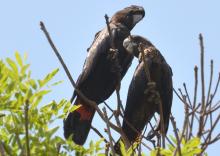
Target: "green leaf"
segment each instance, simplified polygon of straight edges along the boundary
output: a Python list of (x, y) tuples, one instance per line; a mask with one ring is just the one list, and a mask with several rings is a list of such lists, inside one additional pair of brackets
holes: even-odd
[(134, 142), (132, 146), (131, 145), (127, 151), (128, 155), (131, 155), (135, 149), (136, 149), (139, 144), (138, 142)]
[(83, 105), (72, 105), (69, 111), (72, 112), (73, 112), (82, 106)]
[(52, 84), (51, 85), (51, 86), (55, 86), (60, 84), (64, 82), (62, 81), (58, 81)]
[(160, 154), (167, 156), (172, 156), (173, 152), (169, 150), (165, 149), (161, 149), (160, 152)]
[(47, 131), (48, 134), (47, 134), (50, 138), (59, 128), (59, 126), (55, 127)]
[(29, 88), (27, 92), (26, 93), (26, 99), (29, 99), (33, 94), (32, 89)]
[(34, 81), (36, 80), (30, 79), (28, 83), (30, 84), (32, 88), (36, 90), (37, 88), (37, 83)]
[(27, 70), (30, 66), (30, 64), (25, 64), (27, 65), (23, 65), (21, 68), (21, 74), (24, 75), (27, 71)]
[(174, 136), (170, 135), (169, 137), (170, 137), (173, 143), (177, 144), (176, 138)]
[(20, 67), (24, 66), (23, 65), (22, 59), (19, 53), (16, 51), (15, 54), (16, 59)]
[(181, 142), (184, 146), (186, 143), (186, 141), (184, 137), (183, 137)]
[(56, 69), (50, 73), (42, 80), (38, 80), (40, 87), (42, 87), (50, 81), (56, 74), (59, 70), (58, 68)]
[(15, 73), (18, 73), (18, 69), (16, 63), (12, 60), (10, 58), (6, 58), (6, 60), (8, 64)]
[(172, 145), (170, 144), (168, 144), (168, 147), (170, 151), (174, 152), (176, 148)]
[(35, 95), (38, 97), (41, 97), (49, 93), (50, 92), (52, 91), (50, 90), (40, 90), (42, 91), (38, 91)]
[(93, 141), (91, 140), (89, 145), (89, 149), (90, 153), (89, 151), (90, 155), (94, 155), (93, 154), (95, 150), (95, 147)]
[[(69, 111), (64, 113), (66, 114), (64, 119), (66, 119), (68, 115), (68, 112), (73, 112), (82, 106), (83, 105), (71, 105)], [(70, 102), (69, 101), (69, 103), (70, 103)]]
[(68, 113), (68, 111), (72, 104), (69, 102), (67, 102), (64, 107), (63, 109), (63, 113)]
[(100, 148), (100, 144), (104, 141), (104, 138), (102, 138), (95, 143), (96, 151), (97, 152), (103, 148)]
[(196, 147), (200, 145), (200, 139), (197, 137), (196, 137), (192, 139), (187, 142), (186, 147), (192, 147), (190, 148), (195, 147)]
[(122, 156), (127, 156), (127, 154), (126, 149), (124, 144), (120, 139), (119, 143), (120, 145), (120, 149)]
[(157, 150), (155, 150), (157, 149), (153, 150), (150, 152), (150, 156), (157, 156)]

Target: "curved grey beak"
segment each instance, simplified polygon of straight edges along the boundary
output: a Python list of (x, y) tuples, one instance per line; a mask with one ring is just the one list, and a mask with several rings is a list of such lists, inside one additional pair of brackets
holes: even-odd
[(133, 42), (132, 43), (131, 37), (127, 37), (123, 42), (123, 46), (130, 54), (134, 55), (135, 53), (135, 49), (137, 49), (137, 44)]

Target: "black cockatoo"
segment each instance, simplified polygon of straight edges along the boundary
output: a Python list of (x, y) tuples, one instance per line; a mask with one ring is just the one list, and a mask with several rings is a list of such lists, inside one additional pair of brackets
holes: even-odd
[[(111, 34), (111, 39), (107, 27), (103, 29), (95, 35), (95, 38), (92, 44), (88, 50), (88, 54), (84, 64), (82, 72), (79, 77), (77, 81), (77, 88), (89, 99), (94, 101), (98, 104), (102, 103), (105, 100), (113, 93), (117, 86), (119, 81), (117, 80), (120, 79), (121, 80), (127, 71), (133, 59), (133, 55), (127, 52), (123, 46), (123, 42), (125, 38), (129, 36), (132, 29), (145, 15), (144, 7), (136, 6), (132, 5), (121, 10), (115, 13), (112, 17), (109, 23)], [(75, 93), (76, 99), (73, 105), (81, 105), (81, 107), (74, 111), (69, 113), (67, 118), (64, 121), (64, 135), (67, 139), (72, 133), (72, 139), (76, 144), (83, 145), (88, 135), (91, 125), (92, 120), (95, 112), (95, 109), (91, 107), (87, 104)], [(112, 59), (111, 54), (111, 48), (117, 49), (118, 63), (120, 70), (115, 70), (115, 63)], [(113, 42), (114, 47), (111, 47)], [(120, 75), (120, 78), (117, 76)]]
[[(167, 132), (169, 123), (169, 118), (171, 110), (173, 93), (172, 80), (172, 72), (170, 67), (160, 52), (151, 42), (144, 38), (140, 36), (132, 36), (125, 39), (123, 45), (127, 51), (134, 54), (139, 59), (139, 63), (137, 66), (130, 84), (128, 92), (126, 106), (124, 114), (124, 118), (123, 122), (122, 129), (131, 145), (136, 140), (141, 133), (144, 127), (154, 114), (156, 112), (160, 113), (158, 101), (151, 97), (154, 96), (150, 92), (148, 83), (148, 79), (146, 74), (144, 60), (143, 62), (142, 57), (141, 49), (144, 53), (145, 64), (146, 62), (150, 77), (152, 82), (155, 82), (155, 89), (159, 94), (160, 100), (162, 104), (164, 124), (165, 133)], [(129, 126), (128, 121), (132, 126), (136, 131)], [(158, 131), (160, 128), (159, 123), (157, 129)]]

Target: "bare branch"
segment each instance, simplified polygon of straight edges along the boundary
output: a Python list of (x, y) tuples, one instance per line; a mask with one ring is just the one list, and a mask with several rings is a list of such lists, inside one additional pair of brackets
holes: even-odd
[(106, 123), (107, 129), (107, 133), (109, 137), (109, 141), (112, 152), (112, 155), (115, 156), (116, 156), (114, 147), (113, 142), (113, 140), (110, 129), (110, 126), (107, 114), (105, 107), (103, 108), (104, 116), (107, 122)]
[(188, 92), (187, 88), (185, 83), (183, 83), (184, 88), (186, 95), (186, 96), (191, 107), (192, 107), (192, 105)]
[(109, 143), (108, 142), (104, 137), (96, 128), (91, 125), (91, 129), (101, 138), (103, 138), (105, 143)]
[[(195, 110), (197, 97), (198, 83), (198, 68), (196, 65), (194, 68), (195, 85), (194, 88), (194, 95), (193, 104), (193, 108), (191, 109)], [(191, 123), (189, 131), (189, 138), (188, 136), (189, 140), (192, 136), (192, 134), (194, 119), (195, 115), (194, 110), (191, 117)]]
[(213, 60), (211, 60), (210, 63), (210, 78), (208, 90), (206, 103), (208, 104), (209, 103), (209, 99), (211, 95), (210, 93), (211, 93), (212, 82), (213, 78)]
[(120, 97), (120, 91), (119, 93), (120, 89), (116, 89), (117, 100), (117, 104), (118, 108), (117, 106), (117, 111), (120, 111), (120, 108), (123, 114), (124, 114), (125, 109), (123, 107)]
[(184, 136), (185, 134), (185, 140), (188, 140), (187, 136), (188, 138), (188, 130), (189, 132), (188, 128), (189, 116), (189, 108), (186, 102), (186, 96), (184, 96), (184, 102), (185, 100), (184, 106), (185, 112), (184, 125), (183, 123), (182, 133), (180, 139), (180, 143), (182, 140), (182, 139)]
[(208, 141), (211, 137), (212, 133), (214, 130), (216, 126), (220, 119), (220, 114), (219, 114), (214, 123), (210, 130), (210, 131), (205, 140), (203, 144), (202, 145), (201, 150), (202, 148), (201, 155), (203, 153), (208, 146), (209, 145)]
[(131, 145), (127, 137), (123, 131), (121, 127), (121, 124), (119, 118), (118, 119), (119, 115), (117, 111), (113, 113), (118, 127), (119, 127), (121, 131), (120, 135), (121, 133), (121, 137), (125, 145), (126, 149), (128, 149)]
[(114, 44), (112, 35), (110, 26), (109, 22), (109, 18), (107, 14), (106, 13), (104, 17), (105, 17), (107, 27), (109, 34), (111, 42), (111, 46), (114, 50), (115, 49), (115, 45)]
[(173, 126), (173, 130), (177, 141), (177, 149), (175, 151), (174, 156), (177, 154), (177, 150), (179, 154), (179, 156), (183, 155), (181, 153), (180, 143), (181, 144), (178, 133), (176, 125), (176, 122), (172, 114), (170, 116), (171, 122)]
[(201, 69), (201, 79), (202, 95), (201, 104), (202, 104), (200, 112), (199, 128), (197, 135), (199, 137), (201, 137), (204, 127), (203, 126), (204, 120), (205, 104), (205, 82), (204, 78), (205, 80), (204, 75), (204, 49), (203, 38), (202, 34), (199, 34), (200, 45), (201, 51), (200, 55), (201, 57), (200, 63)]
[(210, 99), (209, 104), (212, 103), (213, 100), (217, 92), (220, 81), (220, 72), (218, 78), (215, 88), (215, 89), (213, 94), (211, 94), (211, 98)]

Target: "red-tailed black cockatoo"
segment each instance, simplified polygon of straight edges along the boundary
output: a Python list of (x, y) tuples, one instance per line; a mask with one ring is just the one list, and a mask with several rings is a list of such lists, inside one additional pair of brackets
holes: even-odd
[[(148, 121), (150, 121), (155, 112), (160, 113), (158, 100), (151, 97), (154, 96), (149, 89), (148, 80), (145, 69), (146, 62), (149, 73), (152, 82), (155, 82), (155, 89), (157, 93), (159, 93), (160, 100), (162, 104), (164, 127), (165, 133), (167, 132), (169, 123), (169, 117), (171, 112), (172, 100), (173, 96), (172, 77), (172, 72), (171, 68), (166, 61), (160, 52), (151, 42), (144, 38), (140, 36), (132, 35), (124, 40), (123, 44), (126, 50), (131, 53), (139, 59), (139, 63), (136, 68), (131, 82), (129, 87), (123, 121), (122, 128), (123, 131), (127, 137), (128, 141), (132, 144), (134, 143), (141, 133)], [(145, 64), (142, 57), (142, 56), (141, 49), (144, 53)], [(128, 121), (132, 125), (133, 129), (129, 126)], [(158, 131), (160, 128), (160, 124), (158, 124), (157, 129)], [(134, 127), (137, 131), (133, 130)], [(115, 147), (117, 148), (118, 142)]]
[[(120, 81), (127, 71), (133, 59), (133, 55), (127, 52), (123, 46), (124, 39), (130, 35), (130, 32), (139, 21), (145, 16), (145, 12), (143, 7), (137, 6), (132, 5), (121, 10), (115, 13), (112, 17), (109, 23), (111, 34), (111, 39), (107, 27), (106, 27), (96, 34), (94, 40), (92, 44), (88, 50), (88, 54), (84, 64), (82, 72), (79, 77), (77, 81), (77, 88), (89, 99), (95, 101), (98, 105), (108, 98), (109, 98), (116, 88), (118, 84), (118, 76), (120, 73)], [(76, 98), (74, 105), (82, 105), (78, 109), (73, 112), (69, 113), (67, 118), (64, 121), (64, 135), (67, 139), (72, 133), (72, 139), (76, 144), (83, 145), (85, 142), (89, 132), (91, 125), (92, 120), (95, 113), (95, 109), (90, 106), (86, 103), (75, 93), (74, 94)], [(115, 70), (115, 63), (111, 57), (111, 48), (117, 49), (118, 63), (120, 70)], [(114, 45), (114, 47), (111, 46)]]

